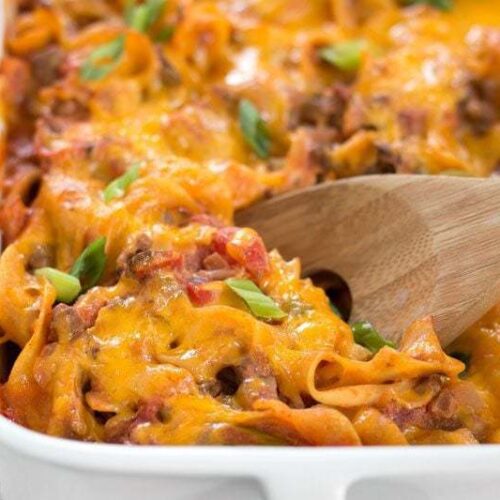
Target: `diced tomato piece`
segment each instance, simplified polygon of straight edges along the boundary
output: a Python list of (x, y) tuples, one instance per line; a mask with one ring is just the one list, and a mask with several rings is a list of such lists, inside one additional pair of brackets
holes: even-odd
[(189, 297), (194, 304), (200, 306), (206, 305), (213, 301), (215, 297), (215, 293), (212, 291), (205, 288), (201, 285), (192, 282), (188, 282), (186, 287)]
[(230, 226), (231, 227), (225, 227), (217, 231), (215, 235), (212, 243), (214, 251), (218, 253), (223, 256), (227, 256), (227, 249), (226, 247), (229, 242), (234, 236), (238, 230), (238, 228)]
[[(253, 241), (250, 241), (246, 244), (240, 246), (237, 244), (231, 242), (230, 245), (229, 253), (245, 267), (250, 274), (259, 279), (269, 271), (269, 263), (267, 251), (260, 237), (257, 236)], [(233, 246), (234, 248), (234, 254), (233, 251)]]
[(231, 263), (235, 262), (239, 264), (251, 275), (257, 279), (262, 278), (269, 270), (269, 260), (266, 248), (261, 238), (254, 230), (247, 228), (226, 227), (218, 231), (215, 236), (213, 242), (213, 247), (215, 251), (225, 257)]

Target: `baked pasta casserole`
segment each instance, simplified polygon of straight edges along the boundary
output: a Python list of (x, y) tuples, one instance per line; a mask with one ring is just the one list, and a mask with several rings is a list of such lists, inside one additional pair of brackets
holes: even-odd
[(233, 212), (263, 198), (328, 180), (358, 175), (399, 173), (492, 176), (500, 172), (500, 10), (496, 1), (474, 0), (23, 0), (6, 3), (5, 49), (1, 67), (1, 180), (0, 334), (2, 375), (0, 413), (16, 423), (49, 435), (86, 441), (145, 444), (375, 445), (500, 443), (500, 305), (444, 352), (428, 317), (409, 325), (396, 347), (366, 321), (349, 325), (320, 288), (301, 276), (300, 262), (284, 260), (276, 250), (266, 248), (255, 230), (234, 226)]

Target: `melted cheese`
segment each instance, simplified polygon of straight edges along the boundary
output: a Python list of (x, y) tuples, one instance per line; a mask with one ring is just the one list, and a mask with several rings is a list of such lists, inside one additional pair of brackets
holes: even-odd
[[(125, 26), (120, 2), (56, 0), (51, 7), (35, 6), (10, 19), (2, 76), (5, 158), (3, 167), (0, 223), (7, 245), (0, 259), (0, 339), (17, 344), (22, 349), (0, 393), (0, 408), (5, 415), (30, 428), (56, 436), (96, 441), (148, 444), (260, 444), (331, 445), (499, 442), (499, 309), (494, 310), (449, 349), (472, 355), (464, 380), (459, 377), (465, 365), (443, 352), (428, 317), (409, 326), (397, 350), (386, 346), (374, 355), (354, 341), (350, 327), (332, 312), (324, 292), (301, 278), (298, 261), (286, 262), (275, 251), (268, 253), (255, 231), (232, 227), (233, 211), (267, 196), (328, 179), (373, 172), (438, 173), (485, 176), (492, 174), (499, 161), (500, 13), (487, 1), (458, 0), (450, 13), (422, 6), (403, 8), (393, 0), (334, 0), (170, 1), (146, 34)], [(71, 305), (55, 304), (55, 288), (32, 271), (47, 264), (67, 273), (85, 247), (100, 236), (106, 237), (106, 267), (101, 281)], [(281, 322), (255, 317), (247, 305), (223, 282), (228, 275), (253, 280), (287, 315)], [(271, 139), (270, 157), (262, 159), (252, 150), (241, 131), (237, 103), (249, 99), (262, 115)], [(320, 60), (320, 48), (352, 39), (365, 40), (360, 65), (354, 73), (346, 73)], [(125, 47), (106, 76), (91, 82), (81, 78), (80, 69), (91, 53), (123, 34)], [(134, 164), (139, 166), (139, 175), (122, 196), (105, 203), (102, 190)], [(157, 44), (153, 39), (167, 26), (174, 26), (172, 38)], [(38, 181), (42, 184), (34, 202), (30, 198)]]

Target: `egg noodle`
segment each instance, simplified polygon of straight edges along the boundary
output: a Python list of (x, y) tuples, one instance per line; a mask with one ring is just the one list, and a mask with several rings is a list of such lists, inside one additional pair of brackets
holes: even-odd
[(323, 290), (301, 277), (300, 263), (267, 250), (255, 230), (233, 226), (234, 211), (269, 196), (326, 180), (371, 173), (418, 173), (479, 176), (494, 176), (500, 160), (500, 12), (493, 2), (469, 0), (151, 0), (132, 2), (109, 0), (27, 0), (7, 4), (4, 58), (1, 67), (2, 156), (0, 221), (3, 249), (0, 259), (0, 334), (3, 380), (0, 390), (0, 410), (9, 420), (50, 435), (87, 441), (150, 444), (387, 445), (500, 442), (500, 307), (492, 311), (444, 353), (428, 317), (409, 325), (396, 347), (368, 324), (351, 326), (333, 310)]

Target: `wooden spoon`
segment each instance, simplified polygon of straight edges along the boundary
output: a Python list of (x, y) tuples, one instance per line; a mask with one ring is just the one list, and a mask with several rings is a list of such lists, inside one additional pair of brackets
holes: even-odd
[(300, 257), (305, 276), (324, 270), (334, 271), (346, 280), (350, 288), (353, 301), (351, 321), (368, 320), (387, 338), (397, 341), (406, 327), (414, 320), (432, 315), (437, 332), (443, 345), (447, 345), (500, 300), (500, 180), (442, 176), (378, 175), (359, 177), (321, 184), (260, 203), (237, 214), (236, 223), (256, 228), (269, 248), (277, 248), (285, 258)]

